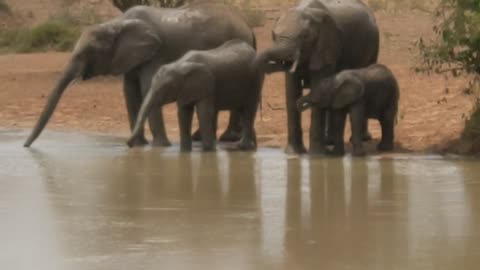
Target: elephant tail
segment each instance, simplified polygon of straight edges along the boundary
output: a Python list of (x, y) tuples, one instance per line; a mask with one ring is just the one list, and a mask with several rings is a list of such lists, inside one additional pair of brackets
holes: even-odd
[(263, 85), (265, 77), (265, 76), (263, 73), (256, 71), (257, 76), (255, 88), (256, 86), (258, 93), (258, 98), (260, 114), (260, 120), (263, 121)]
[(256, 52), (257, 50), (257, 39), (255, 34), (253, 30), (252, 31), (252, 43), (253, 41), (252, 46)]
[(396, 126), (398, 123), (399, 105), (400, 94), (398, 82), (395, 78), (393, 78), (394, 94), (393, 93), (394, 103), (394, 122)]

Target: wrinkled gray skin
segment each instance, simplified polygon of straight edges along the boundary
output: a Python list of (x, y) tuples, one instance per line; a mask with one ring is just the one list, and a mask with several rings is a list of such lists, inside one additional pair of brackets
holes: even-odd
[(156, 106), (160, 106), (177, 101), (181, 143), (181, 151), (191, 151), (192, 146), (191, 129), (193, 112), (196, 107), (204, 151), (211, 151), (215, 149), (217, 115), (219, 110), (234, 110), (239, 112), (243, 129), (242, 137), (237, 147), (242, 150), (251, 150), (256, 148), (256, 138), (254, 128), (254, 122), (264, 77), (254, 69), (252, 63), (256, 55), (255, 51), (249, 44), (237, 39), (227, 42), (216, 49), (200, 51), (191, 51), (177, 61), (161, 67), (154, 76), (151, 87), (141, 106), (140, 112), (131, 136), (127, 143), (130, 147), (138, 140), (149, 112)]
[[(139, 6), (130, 9), (123, 14), (111, 20), (86, 30), (81, 36), (63, 73), (52, 91), (45, 107), (35, 127), (24, 145), (28, 148), (41, 133), (55, 109), (63, 93), (70, 83), (76, 79), (87, 80), (100, 75), (124, 75), (124, 93), (131, 129), (136, 119), (144, 96), (150, 87), (152, 77), (159, 67), (179, 58), (192, 49), (202, 50), (216, 48), (226, 41), (236, 38), (243, 40), (255, 47), (255, 38), (253, 32), (242, 17), (226, 6), (219, 4), (200, 3), (188, 5), (174, 9)], [(171, 145), (166, 135), (161, 110), (154, 110), (149, 116), (149, 122), (153, 137), (153, 145), (164, 146)], [(238, 116), (232, 112), (229, 127), (224, 135), (224, 139), (233, 139), (240, 128)], [(139, 146), (147, 143), (142, 130), (133, 144)]]
[[(303, 153), (305, 149), (302, 136), (301, 121), (301, 114), (296, 107), (296, 101), (301, 95), (304, 88), (316, 89), (323, 79), (345, 69), (354, 69), (369, 66), (377, 61), (379, 46), (379, 34), (373, 13), (360, 0), (303, 0), (295, 7), (284, 13), (275, 24), (273, 31), (273, 46), (259, 54), (255, 62), (258, 67), (265, 72), (279, 71), (278, 65), (283, 66), (283, 72), (285, 70), (288, 131), (288, 144), (285, 152)], [(313, 107), (312, 112), (310, 134), (310, 153), (322, 153), (326, 152), (325, 143), (325, 115), (326, 111)], [(366, 132), (366, 119), (363, 127)]]
[(346, 113), (350, 114), (352, 133), (353, 155), (358, 156), (362, 156), (366, 154), (363, 146), (363, 131), (362, 127), (364, 119), (375, 119), (379, 120), (382, 131), (382, 139), (376, 148), (380, 151), (393, 151), (394, 127), (396, 116), (398, 109), (399, 91), (398, 84), (393, 74), (390, 69), (383, 65), (376, 64), (365, 68), (350, 70), (345, 70), (329, 78), (325, 79), (321, 85), (322, 89), (316, 89), (307, 95), (300, 98), (297, 102), (298, 109), (302, 111), (312, 107), (332, 109), (332, 123), (335, 141), (332, 154), (337, 155), (344, 155), (344, 132)]

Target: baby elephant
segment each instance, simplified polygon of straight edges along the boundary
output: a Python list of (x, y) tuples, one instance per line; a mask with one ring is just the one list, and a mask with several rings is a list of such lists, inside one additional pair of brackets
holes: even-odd
[(240, 113), (243, 130), (241, 139), (237, 146), (242, 150), (256, 149), (256, 137), (254, 129), (254, 122), (263, 82), (263, 75), (256, 71), (252, 63), (256, 54), (254, 49), (248, 44), (239, 40), (231, 40), (212, 50), (198, 51), (190, 51), (178, 60), (170, 64), (162, 66), (153, 77), (151, 87), (141, 106), (140, 112), (131, 136), (127, 143), (131, 147), (137, 137), (141, 135), (141, 130), (150, 111), (156, 106), (160, 106), (177, 101), (180, 135), (180, 146), (182, 151), (191, 151), (192, 146), (191, 129), (194, 107), (197, 112), (203, 149), (207, 151), (215, 150), (217, 115), (219, 110), (234, 110)]
[(382, 138), (377, 148), (380, 151), (389, 151), (393, 150), (394, 133), (394, 126), (398, 109), (399, 91), (398, 84), (392, 72), (385, 65), (375, 64), (368, 67), (354, 70), (346, 70), (324, 80), (320, 89), (314, 89), (307, 95), (300, 98), (297, 102), (297, 106), (300, 111), (305, 110), (312, 106), (317, 106), (321, 108), (332, 108), (332, 125), (334, 137), (334, 145), (333, 154), (340, 155), (344, 155), (344, 131), (346, 114), (350, 113), (352, 132), (353, 155), (358, 156), (365, 155), (362, 139), (363, 127), (362, 123), (365, 119), (365, 117), (379, 120), (382, 132)]

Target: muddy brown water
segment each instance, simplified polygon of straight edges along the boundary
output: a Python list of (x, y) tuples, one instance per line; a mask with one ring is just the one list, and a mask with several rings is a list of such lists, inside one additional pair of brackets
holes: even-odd
[(388, 157), (373, 156), (363, 159), (320, 159), (298, 158), (285, 155), (278, 149), (261, 149), (255, 153), (234, 153), (230, 152), (179, 154), (177, 148), (163, 150), (150, 148), (129, 150), (124, 146), (124, 138), (46, 132), (30, 150), (21, 146), (28, 133), (18, 130), (0, 130), (0, 269), (70, 270), (103, 269), (334, 269), (480, 269), (480, 161), (426, 156), (395, 155)]

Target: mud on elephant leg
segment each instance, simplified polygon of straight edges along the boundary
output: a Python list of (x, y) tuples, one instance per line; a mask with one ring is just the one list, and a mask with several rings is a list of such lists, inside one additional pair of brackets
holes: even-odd
[(287, 118), (288, 134), (288, 142), (287, 146), (285, 150), (286, 153), (295, 153), (299, 154), (307, 152), (306, 151), (303, 141), (303, 138), (301, 124), (301, 112), (297, 111), (296, 101), (302, 96), (302, 92), (303, 88), (299, 76), (296, 74), (292, 74), (288, 72), (285, 73), (286, 91)]

